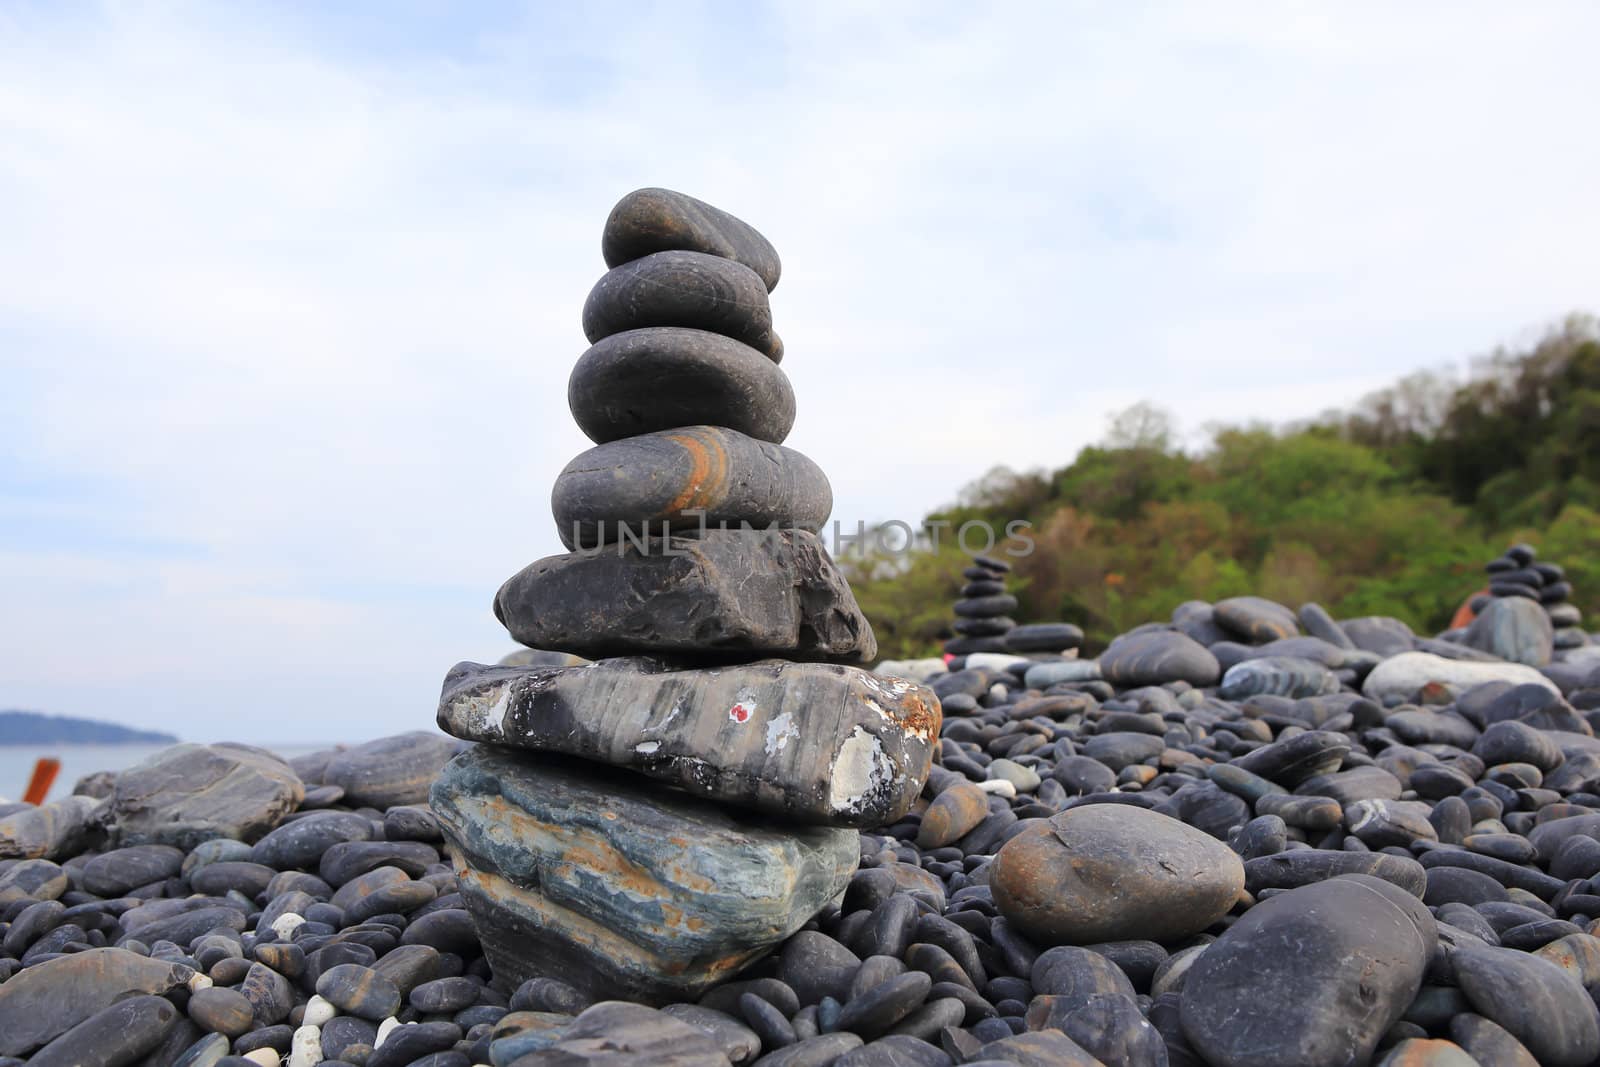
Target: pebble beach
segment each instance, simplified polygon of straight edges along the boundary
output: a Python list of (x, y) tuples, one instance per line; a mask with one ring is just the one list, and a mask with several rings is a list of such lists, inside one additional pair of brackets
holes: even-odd
[(1421, 635), (1393, 617), (1335, 618), (1321, 607), (1249, 596), (1184, 604), (1089, 653), (1084, 632), (1066, 621), (1017, 619), (1003, 554), (980, 555), (950, 581), (953, 623), (942, 656), (883, 662), (869, 621), (816, 535), (833, 504), (825, 472), (784, 444), (797, 407), (766, 297), (782, 276), (777, 251), (750, 225), (685, 194), (646, 188), (621, 199), (602, 230), (603, 274), (581, 312), (589, 342), (568, 383), (572, 415), (594, 444), (557, 478), (552, 504), (568, 553), (529, 563), (494, 596), (494, 614), (527, 649), (490, 664), (443, 664), (436, 723), (361, 744), (284, 756), (245, 744), (173, 745), (127, 768), (85, 775), (61, 800), (0, 806), (0, 1066), (525, 1067), (654, 1065), (796, 1067), (1350, 1067), (1587, 1066), (1600, 1056), (1600, 648), (1560, 566), (1524, 543), (1505, 548), (1451, 630)]

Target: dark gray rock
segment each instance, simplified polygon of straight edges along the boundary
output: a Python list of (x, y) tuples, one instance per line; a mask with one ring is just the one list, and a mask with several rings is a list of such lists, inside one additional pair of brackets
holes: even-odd
[(62, 922), (66, 907), (55, 899), (42, 899), (28, 905), (11, 921), (10, 926), (0, 938), (0, 955), (20, 958), (26, 949), (43, 935), (48, 933)]
[(1070, 623), (1043, 623), (1014, 627), (1004, 634), (1007, 649), (1020, 653), (1040, 651), (1056, 652), (1081, 646), (1085, 637), (1082, 629)]
[(371, 821), (355, 812), (317, 812), (286, 823), (269, 833), (254, 845), (250, 860), (278, 870), (301, 869), (318, 865), (323, 854), (333, 845), (342, 841), (362, 841), (370, 839), (373, 833)]
[(482, 944), (502, 988), (514, 988), (533, 976), (557, 977), (593, 996), (617, 995), (660, 1001), (691, 999), (713, 983), (724, 979), (793, 932), (845, 887), (860, 855), (855, 831), (777, 826), (667, 789), (635, 775), (558, 758), (480, 746), (453, 759), (434, 788), (432, 802), (454, 851), (461, 892), (481, 929), (495, 931)]
[(109, 1006), (75, 1026), (31, 1057), (28, 1062), (37, 1067), (120, 1067), (134, 1062), (158, 1046), (180, 1019), (179, 1011), (171, 1002), (160, 996), (144, 995), (130, 997)]
[(940, 719), (937, 701), (926, 687), (851, 667), (772, 660), (707, 670), (670, 670), (655, 660), (611, 659), (583, 668), (502, 668), (460, 663), (447, 676), (439, 707), (439, 725), (460, 738), (532, 750), (561, 752), (643, 772), (697, 794), (814, 824), (874, 827), (895, 821), (912, 805), (929, 771)]
[(992, 1064), (1011, 1064), (1017, 1067), (1106, 1067), (1103, 1063), (1060, 1030), (1049, 1029), (1036, 1032), (1018, 1034), (988, 1042), (979, 1049), (974, 1058), (966, 1061), (974, 1067), (988, 1067)]
[(854, 1032), (869, 1040), (884, 1034), (922, 1005), (932, 987), (932, 980), (929, 975), (920, 971), (909, 971), (863, 992), (846, 1003), (838, 1021), (838, 1028)]
[(408, 1002), (418, 1010), (427, 1013), (453, 1013), (471, 1006), (477, 1001), (481, 986), (473, 980), (462, 976), (431, 980), (417, 985), (407, 995)]
[(1427, 887), (1426, 872), (1421, 864), (1411, 858), (1376, 852), (1352, 852), (1305, 848), (1254, 859), (1244, 864), (1246, 890), (1254, 896), (1267, 889), (1293, 889), (1341, 876), (1358, 874), (1384, 880), (1419, 898), (1425, 894)]
[(320, 877), (331, 886), (337, 888), (362, 875), (383, 866), (398, 868), (411, 878), (422, 878), (431, 866), (440, 862), (439, 852), (432, 845), (412, 840), (385, 840), (381, 841), (349, 841), (333, 844), (322, 854), (318, 870)]
[(100, 948), (57, 958), (29, 967), (0, 985), (0, 1055), (25, 1056), (122, 999), (149, 994), (164, 994), (189, 985), (199, 986), (194, 969), (115, 948)]
[(264, 964), (257, 962), (250, 965), (244, 979), (238, 987), (240, 993), (251, 1006), (256, 1025), (263, 1026), (277, 1025), (287, 1018), (295, 1003), (294, 989), (286, 978)]
[(949, 1067), (951, 1060), (940, 1048), (921, 1039), (904, 1034), (897, 1033), (874, 1041), (869, 1045), (850, 1050), (833, 1062), (832, 1067)]
[[(451, 947), (445, 950), (417, 941), (405, 943), (368, 964), (375, 971), (393, 983), (402, 995), (407, 995), (415, 988), (438, 977), (444, 968), (442, 951), (455, 950), (457, 955), (475, 955), (477, 951), (476, 936), (468, 921), (459, 924), (467, 928), (463, 935), (448, 939), (434, 938)], [(428, 927), (439, 922), (434, 916), (443, 916), (446, 924), (451, 924), (454, 917), (466, 918), (463, 909), (447, 909), (420, 917), (406, 928), (406, 934), (415, 937), (430, 934)]]
[(1245, 886), (1245, 871), (1238, 856), (1227, 846), (1191, 826), (1154, 812), (1114, 805), (1091, 805), (1070, 809), (1017, 834), (999, 851), (989, 875), (996, 905), (1011, 924), (1041, 944), (1077, 944), (1140, 939), (1167, 942), (1199, 932), (1228, 912)]
[(720, 333), (676, 327), (651, 327), (613, 334), (593, 345), (578, 361), (568, 382), (568, 404), (580, 428), (597, 443), (690, 425), (721, 425), (762, 441), (780, 444), (787, 436), (795, 418), (795, 398), (787, 377), (767, 355)]
[(1388, 657), (1411, 651), (1415, 645), (1415, 634), (1405, 623), (1392, 617), (1378, 616), (1369, 616), (1342, 621), (1339, 625), (1356, 647)]
[(1005, 616), (1018, 607), (1018, 600), (1010, 594), (997, 594), (958, 600), (953, 606), (954, 613), (960, 618), (987, 619)]
[(441, 768), (455, 753), (459, 746), (448, 738), (428, 731), (414, 731), (378, 739), (343, 750), (332, 757), (324, 770), (323, 783), (343, 788), (348, 802), (354, 806), (367, 805), (381, 809), (391, 806), (421, 803), (427, 800), (429, 787)]
[(1158, 685), (1175, 681), (1184, 681), (1195, 686), (1212, 686), (1220, 680), (1221, 670), (1216, 658), (1205, 648), (1179, 632), (1162, 630), (1117, 638), (1098, 659), (1100, 672), (1106, 680), (1119, 687)]
[(771, 524), (816, 532), (832, 510), (832, 491), (825, 475), (810, 459), (795, 451), (716, 426), (690, 426), (601, 444), (574, 458), (558, 476), (551, 498), (559, 536), (567, 548), (590, 548), (674, 532), (695, 534), (702, 526), (739, 528), (741, 523), (765, 530)]
[(1300, 632), (1294, 613), (1286, 607), (1273, 601), (1254, 596), (1240, 596), (1219, 601), (1213, 606), (1214, 618), (1218, 625), (1253, 644), (1262, 644), (1274, 640), (1293, 637)]
[(255, 1022), (253, 1004), (236, 989), (214, 986), (197, 990), (190, 996), (187, 1007), (188, 1016), (204, 1030), (224, 1035), (230, 1038), (237, 1037), (251, 1030)]
[(370, 968), (355, 964), (341, 964), (324, 971), (316, 981), (316, 992), (345, 1012), (356, 1017), (376, 1022), (395, 1014), (401, 1006), (402, 998), (398, 988), (390, 980)]
[(1257, 748), (1232, 761), (1231, 765), (1259, 776), (1289, 789), (1294, 789), (1309, 779), (1336, 771), (1350, 750), (1349, 738), (1333, 731), (1308, 731)]
[(296, 809), (304, 798), (304, 785), (288, 764), (265, 750), (233, 744), (202, 745), (182, 744), (167, 748), (119, 774), (107, 811), (108, 832), (116, 845), (165, 844), (187, 850), (210, 838), (226, 838), (252, 842), (277, 825), (284, 815)]
[(258, 863), (239, 861), (225, 861), (208, 864), (192, 874), (190, 880), (191, 888), (202, 894), (212, 896), (225, 896), (230, 890), (242, 893), (252, 899), (264, 891), (279, 872)]
[(695, 1004), (677, 1003), (664, 1006), (661, 1011), (704, 1032), (713, 1039), (733, 1064), (743, 1064), (754, 1060), (761, 1052), (761, 1042), (755, 1033), (740, 1020), (723, 1012)]
[(1208, 1062), (1237, 1067), (1337, 1067), (1368, 1061), (1384, 1032), (1401, 1017), (1416, 994), (1437, 942), (1436, 923), (1419, 900), (1384, 881), (1354, 874), (1293, 890), (1264, 901), (1249, 910), (1194, 960), (1182, 989), (1181, 1020), (1187, 1039)]
[(1028, 1020), (1032, 1029), (1058, 1025), (1064, 1018), (1088, 1004), (1092, 997), (1104, 994), (1135, 995), (1129, 978), (1109, 959), (1089, 949), (1073, 946), (1059, 946), (1042, 952), (1032, 965), (1030, 976), (1033, 989), (1037, 995), (1028, 1005)]
[(1541, 1063), (1555, 1067), (1582, 1067), (1600, 1056), (1600, 1024), (1595, 1005), (1578, 980), (1551, 961), (1508, 948), (1468, 946), (1457, 949), (1449, 959), (1463, 993), (1476, 1011), (1498, 1024), (1529, 1049)]
[(1089, 998), (1087, 1003), (1062, 1019), (1060, 1029), (1108, 1067), (1160, 1067), (1168, 1062), (1166, 1047), (1161, 1035), (1146, 1019), (1136, 1002), (1126, 994), (1098, 994)]
[(1538, 1062), (1527, 1048), (1502, 1027), (1481, 1015), (1466, 1013), (1453, 1017), (1450, 1024), (1450, 1036), (1480, 1064), (1501, 1067), (1539, 1067)]
[(184, 859), (184, 851), (167, 845), (141, 845), (116, 849), (88, 860), (82, 867), (83, 888), (102, 897), (119, 897), (133, 889), (166, 879), (178, 874)]
[(754, 271), (735, 261), (688, 250), (667, 250), (631, 260), (608, 271), (593, 287), (583, 307), (582, 326), (590, 343), (624, 332), (653, 327), (683, 327), (721, 334), (751, 347), (775, 362), (783, 357), (782, 344), (774, 332), (766, 287)]
[(600, 1002), (545, 1037), (549, 1046), (516, 1059), (517, 1067), (625, 1067), (630, 1064), (649, 1064), (664, 1067), (732, 1067), (716, 1041), (704, 1031), (678, 1018), (639, 1004), (616, 1001)]
[(94, 830), (93, 817), (101, 802), (86, 796), (70, 796), (42, 806), (29, 806), (0, 818), (0, 860), (15, 859), (57, 859), (72, 855), (79, 851)]
[(1296, 618), (1307, 633), (1344, 649), (1352, 650), (1357, 647), (1348, 635), (1322, 606), (1314, 602), (1309, 602), (1300, 606)]
[(1507, 661), (1538, 667), (1550, 664), (1553, 651), (1553, 629), (1549, 616), (1537, 601), (1516, 597), (1504, 597), (1492, 600), (1468, 627), (1463, 640), (1467, 646), (1487, 652)]
[(39, 901), (57, 899), (69, 889), (69, 877), (61, 866), (48, 859), (25, 859), (9, 861), (10, 865), (0, 864), (0, 906), (10, 905), (24, 900)]
[(392, 1030), (378, 1048), (368, 1057), (365, 1067), (403, 1067), (420, 1062), (425, 1056), (450, 1051), (462, 1037), (462, 1029), (453, 1023), (442, 1021), (425, 1021)]
[(1551, 736), (1522, 722), (1512, 720), (1491, 723), (1472, 747), (1472, 752), (1488, 766), (1507, 763), (1527, 763), (1543, 772), (1552, 770), (1564, 762), (1565, 756)]
[(321, 1026), (320, 1044), (323, 1055), (330, 1059), (340, 1059), (351, 1046), (361, 1045), (372, 1046), (376, 1040), (377, 1024), (369, 1020), (348, 1015), (338, 1015)]
[(437, 820), (425, 805), (391, 807), (384, 815), (384, 840), (391, 842), (422, 842), (432, 844), (444, 840)]
[(496, 594), (494, 612), (515, 639), (538, 648), (558, 649), (593, 659), (625, 655), (668, 653), (770, 655), (791, 659), (856, 663), (870, 661), (878, 651), (871, 627), (817, 535), (802, 531), (708, 531), (702, 536), (655, 540), (646, 548), (632, 542), (593, 553), (576, 553), (540, 559), (509, 579)]
[(926, 850), (951, 845), (970, 832), (991, 814), (988, 800), (989, 794), (973, 783), (959, 782), (940, 792), (923, 814), (916, 838), (917, 847)]
[(1302, 795), (1331, 797), (1346, 808), (1359, 800), (1398, 800), (1403, 790), (1403, 785), (1393, 774), (1376, 765), (1365, 765), (1334, 773), (1317, 775), (1307, 779), (1294, 789), (1297, 794)]
[(748, 224), (722, 210), (690, 196), (661, 188), (644, 188), (624, 196), (613, 209), (604, 228), (601, 251), (609, 268), (661, 251), (683, 249), (726, 258), (743, 264), (759, 274), (769, 292), (777, 286), (781, 271), (779, 256), (769, 241)]
[(1416, 840), (1437, 841), (1437, 833), (1429, 820), (1430, 808), (1420, 801), (1378, 800), (1359, 800), (1344, 809), (1344, 826), (1349, 833), (1374, 850), (1390, 846), (1408, 847)]

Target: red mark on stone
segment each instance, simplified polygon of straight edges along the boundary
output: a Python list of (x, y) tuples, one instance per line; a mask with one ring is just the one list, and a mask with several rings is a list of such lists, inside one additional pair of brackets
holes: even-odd
[(744, 723), (748, 721), (751, 713), (742, 703), (737, 703), (729, 710), (729, 719), (737, 723)]

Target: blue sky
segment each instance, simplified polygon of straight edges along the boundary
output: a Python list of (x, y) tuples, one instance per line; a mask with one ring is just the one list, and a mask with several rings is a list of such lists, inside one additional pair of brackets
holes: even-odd
[(558, 545), (547, 504), (554, 474), (587, 444), (565, 413), (565, 376), (584, 346), (578, 311), (602, 267), (598, 234), (613, 201), (643, 184), (676, 187), (739, 213), (772, 237), (786, 265), (773, 305), (800, 411), (790, 442), (831, 473), (839, 521), (915, 519), (994, 464), (1059, 466), (1104, 431), (1107, 415), (1145, 398), (1172, 409), (1194, 435), (1214, 420), (1291, 419), (1350, 402), (1411, 369), (1458, 363), (1596, 302), (1600, 231), (1592, 190), (1600, 146), (1589, 132), (1600, 76), (1589, 54), (1600, 20), (1592, 4), (1099, 5), (1027, 4), (26, 4), (0, 3), (0, 705), (112, 718), (204, 740), (352, 740), (429, 723), (442, 673), (457, 659), (494, 659), (512, 647), (488, 609), (500, 580)]

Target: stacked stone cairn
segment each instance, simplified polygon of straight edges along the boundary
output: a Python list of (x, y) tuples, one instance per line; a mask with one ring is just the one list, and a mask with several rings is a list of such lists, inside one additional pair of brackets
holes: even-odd
[(1459, 637), (1469, 646), (1536, 667), (1550, 663), (1554, 652), (1579, 648), (1592, 643), (1590, 636), (1581, 628), (1582, 613), (1571, 601), (1572, 587), (1560, 565), (1536, 560), (1536, 549), (1526, 544), (1514, 544), (1485, 567), (1490, 581), (1487, 591), (1474, 598), (1469, 605), (1475, 619)]
[(1006, 590), (1006, 576), (1012, 570), (1009, 563), (981, 555), (972, 557), (972, 564), (962, 571), (963, 584), (953, 610), (956, 618), (951, 627), (957, 636), (944, 642), (943, 649), (947, 655), (964, 656), (976, 653), (996, 653), (1009, 651), (1005, 638), (1018, 624), (1008, 614), (1016, 609), (1018, 600)]
[(596, 446), (567, 464), (553, 487), (553, 511), (569, 553), (539, 560), (508, 580), (495, 598), (496, 615), (527, 646), (594, 660), (582, 666), (455, 666), (446, 677), (437, 715), (441, 729), (478, 745), (452, 760), (434, 786), (431, 800), (454, 856), (462, 896), (477, 925), (497, 985), (511, 992), (535, 977), (561, 980), (590, 997), (661, 1003), (694, 999), (773, 949), (844, 891), (861, 857), (858, 828), (894, 823), (909, 810), (926, 782), (941, 720), (932, 691), (858, 668), (877, 652), (871, 628), (816, 534), (832, 509), (828, 479), (807, 457), (782, 446), (796, 413), (767, 299), (780, 274), (776, 250), (747, 223), (674, 191), (647, 188), (624, 197), (606, 223), (601, 248), (609, 268), (584, 304), (583, 325), (591, 344), (569, 379), (570, 411)]
[(1044, 623), (1020, 625), (1008, 615), (1017, 608), (1018, 601), (1006, 588), (1006, 577), (1011, 571), (1011, 564), (983, 555), (974, 555), (971, 564), (962, 571), (961, 599), (954, 605), (955, 620), (951, 626), (958, 636), (945, 642), (942, 651), (953, 657), (996, 655), (1014, 658), (1049, 659), (1078, 648), (1085, 637), (1080, 627), (1067, 623)]

